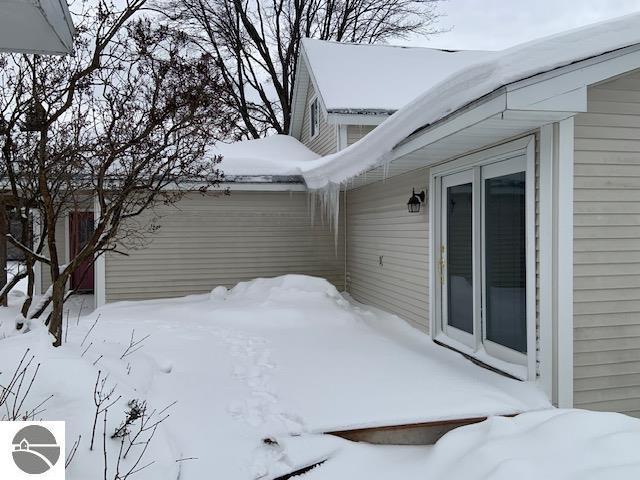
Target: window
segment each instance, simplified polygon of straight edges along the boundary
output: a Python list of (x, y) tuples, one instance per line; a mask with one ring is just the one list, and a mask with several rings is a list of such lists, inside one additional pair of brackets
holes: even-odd
[(436, 176), (437, 191), (435, 257), (438, 270), (436, 277), (436, 328), (439, 340), (522, 378), (527, 378), (530, 366), (531, 335), (535, 339), (535, 311), (531, 307), (535, 300), (535, 264), (534, 236), (532, 191), (527, 172), (528, 156), (526, 151), (493, 161), (485, 160), (482, 164), (459, 168), (453, 173)]
[(319, 130), (319, 106), (318, 99), (314, 98), (310, 104), (309, 110), (310, 118), (310, 137), (313, 138), (318, 134)]

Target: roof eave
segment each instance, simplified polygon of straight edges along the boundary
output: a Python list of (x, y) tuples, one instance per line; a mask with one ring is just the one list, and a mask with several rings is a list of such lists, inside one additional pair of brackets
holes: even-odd
[(499, 88), (489, 94), (479, 98), (431, 124), (425, 125), (399, 143), (394, 149), (393, 158), (398, 158), (424, 147), (444, 137), (492, 116), (509, 111), (514, 112), (550, 112), (555, 111), (561, 113), (571, 112), (576, 113), (586, 111), (586, 87), (640, 68), (640, 43), (629, 46), (591, 57), (514, 82)]

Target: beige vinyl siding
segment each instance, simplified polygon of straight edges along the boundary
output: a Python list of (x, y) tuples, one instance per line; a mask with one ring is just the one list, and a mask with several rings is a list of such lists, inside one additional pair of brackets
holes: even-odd
[(336, 125), (332, 125), (327, 123), (326, 117), (320, 107), (319, 129), (318, 133), (311, 139), (311, 129), (309, 107), (312, 99), (316, 97), (312, 82), (309, 85), (303, 119), (302, 130), (300, 141), (310, 149), (321, 156), (337, 152), (337, 130)]
[(347, 146), (351, 145), (355, 143), (361, 139), (373, 130), (376, 126), (366, 125), (347, 125)]
[(158, 210), (160, 229), (153, 234), (151, 242), (144, 248), (130, 251), (128, 256), (109, 254), (106, 259), (106, 301), (160, 298), (207, 292), (219, 285), (230, 287), (239, 282), (259, 277), (270, 277), (292, 273), (312, 275), (326, 278), (342, 290), (344, 281), (344, 244), (341, 235), (337, 249), (334, 240), (334, 233), (322, 225), (311, 226), (306, 193), (272, 192), (232, 192), (230, 196), (190, 194), (173, 206), (164, 206)]
[(600, 410), (612, 410), (640, 416), (640, 72), (588, 89), (588, 113), (577, 115), (575, 122), (574, 282), (574, 403), (578, 407)]
[(346, 217), (347, 221), (347, 289), (356, 300), (375, 306), (402, 317), (423, 331), (428, 331), (428, 247), (428, 209), (425, 202), (419, 214), (410, 214), (407, 210), (407, 203), (413, 187), (418, 192), (426, 188), (428, 181), (428, 169), (422, 169), (349, 191), (347, 195)]

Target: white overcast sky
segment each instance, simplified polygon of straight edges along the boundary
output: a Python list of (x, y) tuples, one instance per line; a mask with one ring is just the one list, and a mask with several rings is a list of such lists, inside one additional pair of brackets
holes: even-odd
[(497, 50), (530, 40), (569, 29), (631, 13), (640, 12), (640, 0), (446, 0), (441, 3), (439, 9), (445, 16), (439, 21), (442, 28), (451, 28), (450, 32), (434, 36), (429, 39), (419, 39), (409, 43), (434, 48), (467, 49), (482, 49)]

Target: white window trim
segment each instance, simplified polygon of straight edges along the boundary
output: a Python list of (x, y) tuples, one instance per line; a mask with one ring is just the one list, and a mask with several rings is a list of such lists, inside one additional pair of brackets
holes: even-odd
[[(434, 339), (461, 352), (471, 356), (490, 366), (523, 380), (535, 380), (537, 356), (536, 347), (536, 294), (535, 179), (535, 136), (531, 135), (526, 137), (503, 144), (432, 167), (430, 174), (430, 212), (432, 220), (430, 230), (430, 258), (432, 267), (430, 278), (430, 314), (431, 334)], [(526, 155), (526, 214), (527, 289), (526, 293), (527, 303), (527, 358), (525, 366), (507, 362), (489, 355), (481, 344), (477, 342), (475, 348), (470, 347), (449, 337), (444, 333), (441, 321), (441, 305), (442, 291), (437, 270), (440, 249), (441, 201), (441, 180), (443, 176), (458, 172), (476, 166), (481, 166), (505, 160), (520, 155)], [(476, 209), (480, 210), (480, 202), (476, 201)], [(474, 305), (481, 300), (474, 297)], [(477, 329), (478, 318), (473, 327)]]
[[(319, 135), (320, 125), (320, 101), (317, 95), (312, 97), (308, 104), (309, 120), (309, 128), (310, 140), (315, 138)], [(314, 125), (312, 113), (312, 109), (314, 102), (316, 105), (316, 127), (314, 133)]]

